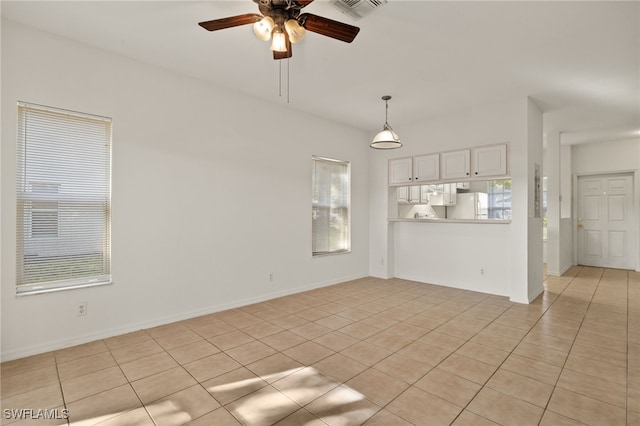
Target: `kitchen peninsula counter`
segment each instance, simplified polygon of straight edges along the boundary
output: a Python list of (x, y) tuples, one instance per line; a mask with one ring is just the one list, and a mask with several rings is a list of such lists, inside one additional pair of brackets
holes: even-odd
[(435, 223), (460, 223), (483, 224), (510, 224), (512, 220), (496, 219), (458, 219), (436, 218), (388, 218), (388, 222), (413, 222), (428, 223), (426, 222)]

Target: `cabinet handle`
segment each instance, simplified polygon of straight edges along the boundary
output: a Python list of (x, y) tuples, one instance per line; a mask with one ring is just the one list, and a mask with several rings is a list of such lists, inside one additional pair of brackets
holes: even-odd
[(477, 173), (479, 172), (475, 172), (475, 175), (479, 174)]
[(468, 177), (469, 173), (469, 172), (467, 172), (466, 174)]

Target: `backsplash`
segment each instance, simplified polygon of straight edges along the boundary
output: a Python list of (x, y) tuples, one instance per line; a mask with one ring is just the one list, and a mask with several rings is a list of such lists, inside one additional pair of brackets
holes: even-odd
[(407, 205), (398, 205), (398, 218), (416, 218), (416, 213), (420, 219), (428, 217), (431, 218), (446, 218), (446, 207), (442, 206), (432, 206), (428, 204), (411, 204)]

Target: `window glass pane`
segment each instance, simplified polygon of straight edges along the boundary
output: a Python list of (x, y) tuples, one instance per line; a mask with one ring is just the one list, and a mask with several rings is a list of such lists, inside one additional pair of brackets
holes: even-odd
[(313, 162), (312, 189), (312, 251), (314, 255), (350, 251), (349, 215), (350, 193), (350, 167), (348, 162), (314, 157)]
[(19, 293), (41, 291), (57, 288), (106, 282), (110, 282), (110, 199), (111, 169), (111, 119), (29, 104), (21, 102), (18, 106), (17, 187), (17, 284)]
[(511, 219), (511, 180), (488, 181), (488, 201), (489, 207), (488, 215), (489, 219)]

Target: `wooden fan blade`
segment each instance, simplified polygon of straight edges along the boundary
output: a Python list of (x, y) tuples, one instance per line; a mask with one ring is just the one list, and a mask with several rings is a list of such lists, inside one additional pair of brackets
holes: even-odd
[(315, 0), (294, 0), (295, 3), (301, 8), (308, 6), (308, 5), (314, 1)]
[(274, 60), (278, 60), (290, 58), (292, 57), (292, 43), (290, 42), (288, 34), (285, 31), (285, 37), (287, 50), (288, 51), (284, 52), (273, 51), (273, 56)]
[(259, 14), (250, 13), (236, 16), (218, 19), (204, 22), (200, 22), (198, 25), (209, 31), (214, 31), (248, 24), (252, 24), (261, 20), (263, 16)]
[(306, 30), (339, 40), (344, 42), (351, 43), (358, 33), (360, 29), (357, 27), (312, 14), (305, 13), (300, 15), (298, 21)]

